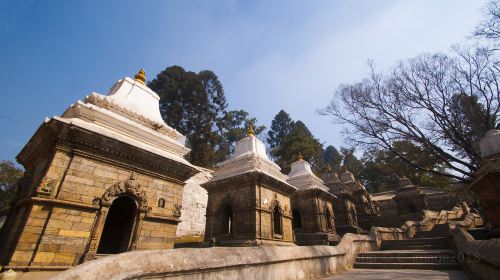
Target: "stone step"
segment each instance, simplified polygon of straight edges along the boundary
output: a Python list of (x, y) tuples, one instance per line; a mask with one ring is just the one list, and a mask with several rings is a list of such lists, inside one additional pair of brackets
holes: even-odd
[(403, 257), (399, 256), (393, 257), (376, 257), (372, 256), (366, 257), (361, 257), (357, 256), (355, 261), (359, 263), (457, 263), (455, 256), (434, 256), (416, 257), (410, 256), (412, 257)]
[(382, 250), (418, 250), (439, 249), (449, 249), (449, 245), (439, 244), (417, 245), (413, 244), (404, 244), (386, 245), (382, 244), (381, 249)]
[(422, 232), (417, 232), (414, 236), (414, 238), (424, 238), (441, 237), (448, 237), (450, 236), (449, 232), (441, 232), (443, 233), (437, 232), (428, 231), (424, 231)]
[(448, 240), (446, 237), (435, 237), (431, 238), (414, 238), (410, 239), (394, 240), (386, 240), (382, 241), (382, 244), (410, 244), (423, 244), (421, 245), (430, 244), (447, 244)]
[(450, 257), (456, 257), (456, 253), (451, 250), (388, 250), (386, 251), (373, 251), (358, 253), (357, 257), (438, 257), (436, 256), (452, 258)]
[(353, 266), (354, 268), (377, 269), (419, 269), (440, 270), (462, 270), (460, 263), (365, 263), (355, 262)]

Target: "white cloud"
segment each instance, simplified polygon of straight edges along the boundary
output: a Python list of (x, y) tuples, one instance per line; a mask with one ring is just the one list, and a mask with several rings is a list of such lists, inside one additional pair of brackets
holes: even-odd
[[(296, 36), (291, 40), (300, 44), (291, 47), (292, 51), (278, 47), (269, 46), (264, 55), (225, 76), (224, 83), (229, 94), (229, 100), (233, 108), (243, 108), (256, 115), (262, 123), (269, 124), (274, 115), (282, 108), (291, 114), (292, 118), (304, 121), (316, 136), (328, 144), (340, 145), (342, 141), (338, 126), (333, 126), (328, 118), (319, 116), (314, 112), (319, 108), (324, 107), (330, 99), (333, 92), (339, 84), (357, 81), (367, 76), (368, 70), (366, 63), (367, 59), (373, 59), (380, 69), (386, 69), (399, 60), (414, 56), (424, 52), (448, 51), (452, 44), (462, 41), (471, 33), (473, 27), (480, 18), (479, 9), (484, 5), (484, 1), (398, 1), (368, 18), (360, 19), (355, 25), (341, 26), (344, 30), (339, 30), (339, 26), (331, 24), (332, 11), (325, 9), (317, 16), (287, 36)], [(356, 15), (355, 11), (338, 11)]]

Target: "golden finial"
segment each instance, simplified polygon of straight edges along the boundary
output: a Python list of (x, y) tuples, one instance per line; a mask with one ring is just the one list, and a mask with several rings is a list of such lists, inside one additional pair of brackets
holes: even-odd
[(146, 77), (145, 72), (143, 68), (141, 68), (137, 74), (135, 76), (135, 81), (142, 82), (140, 83), (145, 84), (146, 80)]
[(253, 137), (255, 136), (254, 131), (252, 126), (249, 126), (247, 132), (247, 136), (249, 137)]
[(345, 173), (349, 172), (347, 167), (345, 164), (342, 168), (343, 173)]
[(297, 156), (297, 161), (302, 161), (303, 159), (303, 157), (300, 151)]

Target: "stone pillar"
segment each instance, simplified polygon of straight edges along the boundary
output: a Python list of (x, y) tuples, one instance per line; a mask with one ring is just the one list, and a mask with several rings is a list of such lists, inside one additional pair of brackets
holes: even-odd
[(109, 207), (102, 207), (99, 212), (96, 219), (94, 226), (89, 244), (87, 251), (84, 256), (84, 262), (94, 259), (99, 245), (100, 239), (109, 210)]
[(130, 249), (133, 251), (138, 249), (138, 240), (140, 235), (142, 224), (146, 214), (146, 212), (142, 211), (140, 211), (136, 220), (136, 222), (134, 226), (134, 230)]

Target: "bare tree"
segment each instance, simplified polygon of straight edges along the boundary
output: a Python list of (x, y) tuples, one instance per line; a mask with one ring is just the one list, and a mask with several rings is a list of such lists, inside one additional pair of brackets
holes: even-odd
[[(467, 50), (455, 48), (455, 55), (449, 56), (442, 54), (425, 54), (409, 60), (401, 62), (388, 74), (377, 73), (371, 63), (371, 77), (358, 83), (340, 86), (328, 106), (320, 111), (321, 114), (333, 116), (336, 121), (346, 125), (345, 135), (353, 144), (365, 146), (365, 148), (377, 146), (391, 151), (407, 163), (422, 171), (443, 175), (461, 181), (469, 181), (480, 158), (477, 142), (487, 130), (498, 126), (499, 102), (500, 93), (498, 71), (495, 67), (496, 58), (494, 53), (479, 47)], [(393, 149), (393, 142), (402, 140), (410, 141), (421, 148), (422, 152), (429, 153), (439, 159), (446, 168), (430, 169), (413, 161), (407, 156)]]
[(490, 1), (486, 7), (485, 15), (486, 17), (476, 28), (474, 32), (474, 36), (482, 37), (488, 39), (500, 39), (500, 1), (496, 0), (492, 0), (494, 1)]

